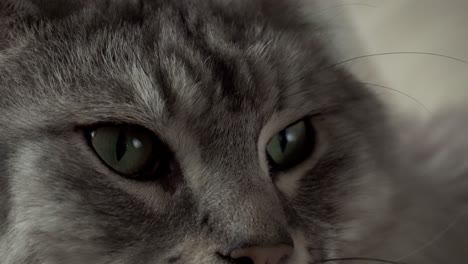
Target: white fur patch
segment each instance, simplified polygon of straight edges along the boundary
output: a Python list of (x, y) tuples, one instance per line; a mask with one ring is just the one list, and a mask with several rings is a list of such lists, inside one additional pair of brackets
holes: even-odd
[(305, 237), (302, 233), (296, 232), (292, 232), (292, 235), (294, 243), (294, 250), (293, 254), (288, 262), (290, 264), (306, 264), (311, 262), (311, 257), (309, 253), (308, 252), (308, 246)]
[(302, 173), (295, 173), (291, 174), (285, 175), (280, 175), (276, 183), (277, 188), (283, 193), (287, 195), (290, 198), (294, 198), (296, 195), (296, 191), (300, 188), (299, 183), (300, 185), (300, 180), (302, 179), (303, 175)]
[(144, 106), (150, 111), (152, 115), (157, 117), (161, 117), (165, 111), (165, 102), (163, 101), (161, 96), (156, 88), (156, 82), (140, 67), (134, 64), (129, 69), (129, 77), (133, 84), (138, 96), (140, 103)]
[[(42, 180), (47, 176), (47, 172), (39, 170), (38, 161), (43, 150), (40, 143), (28, 142), (18, 148), (16, 155), (11, 160), (11, 180), (12, 206), (9, 220), (10, 224), (8, 233), (0, 242), (0, 255), (4, 264), (26, 263), (25, 259), (40, 251), (40, 257), (48, 258), (57, 251), (68, 256), (75, 256), (73, 252), (79, 248), (85, 248), (88, 253), (98, 255), (97, 249), (91, 244), (76, 243), (76, 241), (88, 240), (101, 235), (99, 231), (90, 226), (86, 228), (76, 228), (79, 221), (82, 227), (92, 220), (85, 217), (72, 221), (68, 221), (62, 217), (67, 214), (66, 210), (72, 213), (75, 208), (74, 204), (81, 198), (69, 193), (66, 201), (57, 202), (50, 194), (50, 187)], [(44, 234), (55, 234), (51, 239), (37, 243), (41, 238), (36, 236), (38, 231)], [(57, 237), (61, 234), (69, 233), (73, 229), (73, 238), (58, 241)], [(51, 260), (47, 259), (46, 263), (55, 263)], [(67, 261), (66, 263), (75, 263)]]
[(28, 189), (28, 185), (34, 184), (34, 180), (29, 178), (29, 176), (34, 174), (34, 164), (37, 158), (36, 153), (26, 148), (20, 148), (17, 157), (12, 160), (11, 172), (14, 175), (11, 186), (11, 193), (15, 195), (12, 198), (12, 207), (9, 222), (12, 223), (6, 237), (1, 240), (0, 247), (0, 256), (2, 256), (2, 263), (9, 264), (18, 263), (23, 261), (23, 258), (27, 257), (26, 253), (29, 249), (29, 230), (32, 223), (26, 219), (21, 218), (25, 209), (22, 206), (24, 201), (29, 198), (20, 190), (24, 189)]

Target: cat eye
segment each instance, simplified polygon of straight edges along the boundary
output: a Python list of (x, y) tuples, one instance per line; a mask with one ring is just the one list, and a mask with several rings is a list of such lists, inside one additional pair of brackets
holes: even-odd
[(141, 127), (128, 125), (105, 125), (96, 127), (87, 131), (87, 136), (91, 146), (99, 157), (106, 165), (119, 174), (132, 177), (132, 178), (149, 176), (156, 171), (161, 164), (165, 152), (165, 148), (156, 138), (153, 133)]
[(266, 148), (267, 156), (271, 167), (275, 170), (286, 170), (298, 165), (310, 156), (314, 150), (316, 137), (314, 128), (312, 126), (310, 120), (304, 119), (290, 125), (276, 134), (268, 143)]

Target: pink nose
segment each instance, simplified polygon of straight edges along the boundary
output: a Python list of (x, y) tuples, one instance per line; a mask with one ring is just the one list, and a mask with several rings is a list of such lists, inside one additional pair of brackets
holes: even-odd
[(293, 250), (292, 246), (284, 245), (276, 245), (278, 246), (266, 247), (252, 247), (240, 249), (235, 250), (231, 252), (230, 257), (237, 263), (265, 264), (280, 264), (288, 257), (292, 254)]

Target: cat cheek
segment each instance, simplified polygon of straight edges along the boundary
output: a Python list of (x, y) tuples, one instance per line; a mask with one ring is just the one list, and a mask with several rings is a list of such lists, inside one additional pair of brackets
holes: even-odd
[(318, 163), (320, 158), (325, 154), (327, 147), (326, 141), (322, 139), (319, 139), (319, 142), (314, 153), (301, 164), (297, 167), (291, 169), (287, 171), (278, 173), (274, 178), (274, 182), (277, 188), (290, 199), (294, 199), (297, 195), (299, 190), (301, 187), (301, 180), (307, 177), (313, 177), (310, 175), (310, 170)]
[(297, 191), (300, 187), (300, 180), (302, 179), (303, 175), (296, 173), (297, 174), (289, 175), (285, 175), (278, 177), (277, 181), (275, 183), (277, 188), (284, 194), (290, 198), (294, 198), (297, 194)]

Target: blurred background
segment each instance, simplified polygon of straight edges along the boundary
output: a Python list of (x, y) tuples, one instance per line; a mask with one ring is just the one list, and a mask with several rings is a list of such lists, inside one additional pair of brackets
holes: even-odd
[(344, 65), (354, 73), (385, 101), (395, 113), (422, 117), (440, 108), (459, 103), (468, 105), (468, 54), (468, 0), (303, 0), (311, 3), (306, 11), (309, 17), (320, 17), (323, 25), (331, 28), (327, 36), (336, 52), (337, 60), (344, 60), (362, 56), (385, 53), (385, 55), (371, 56), (353, 60)]

